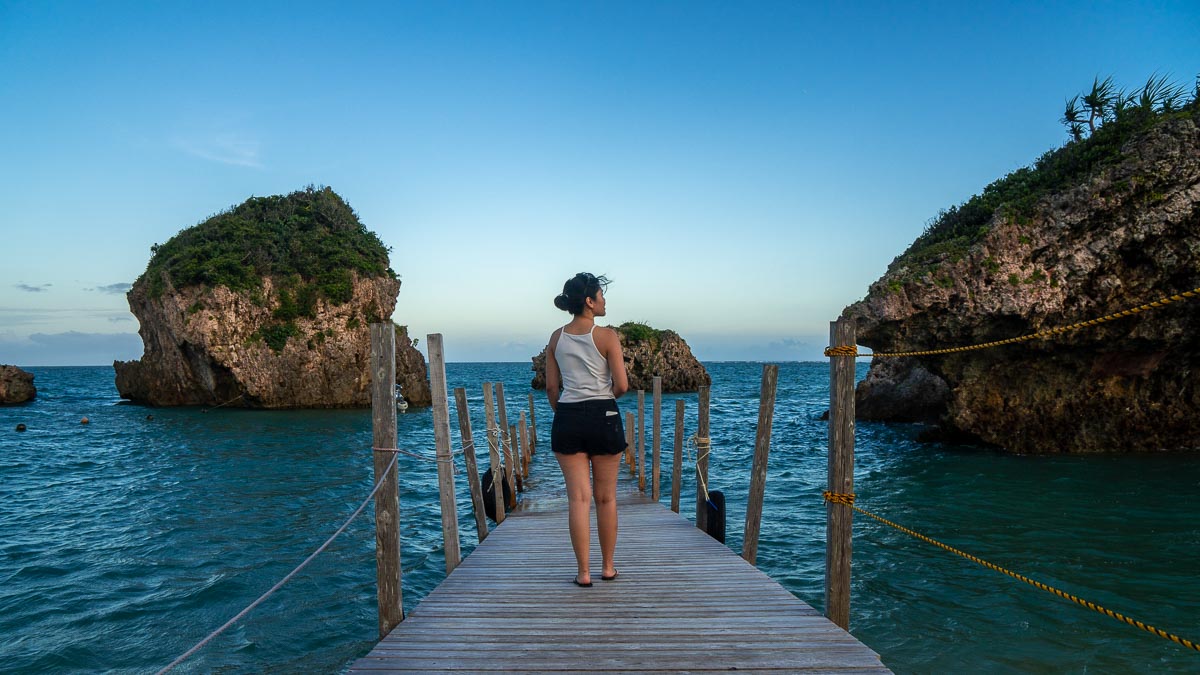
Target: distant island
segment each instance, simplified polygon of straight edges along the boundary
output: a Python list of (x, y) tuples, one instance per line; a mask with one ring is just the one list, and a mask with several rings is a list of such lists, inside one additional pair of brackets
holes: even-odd
[[(942, 212), (870, 288), (866, 297), (843, 311), (857, 323), (857, 341), (879, 352), (923, 351), (1003, 340), (1106, 315), (1200, 286), (1200, 93), (1155, 77), (1142, 88), (1126, 93), (1097, 78), (1090, 91), (1069, 101), (1063, 117), (1070, 141), (993, 183), (968, 201)], [(901, 358), (876, 358), (856, 393), (859, 418), (932, 423), (937, 429), (931, 438), (985, 444), (1020, 453), (1063, 453), (1200, 449), (1200, 302), (1186, 301), (1053, 337), (969, 352)]]
[[(644, 323), (628, 322), (612, 328), (618, 333), (631, 390), (651, 390), (653, 377), (662, 376), (663, 393), (694, 392), (701, 386), (711, 385), (711, 377), (701, 363), (696, 359), (685, 341), (675, 331), (655, 329)], [(532, 358), (534, 375), (531, 383), (532, 388), (545, 390), (545, 349)]]
[[(349, 205), (331, 189), (311, 187), (290, 194), (254, 198), (182, 231), (165, 243), (152, 245), (150, 261), (127, 295), (132, 313), (138, 318), (145, 351), (141, 360), (114, 363), (118, 391), (123, 398), (151, 405), (215, 405), (260, 408), (321, 408), (369, 406), (369, 324), (392, 316), (401, 282), (389, 265), (388, 250), (374, 233), (366, 229)], [(397, 329), (397, 378), (410, 405), (429, 405), (430, 397), (424, 361), (402, 326)]]

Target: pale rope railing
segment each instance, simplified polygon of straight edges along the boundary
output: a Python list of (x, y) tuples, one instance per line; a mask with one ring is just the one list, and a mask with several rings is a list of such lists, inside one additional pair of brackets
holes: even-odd
[(156, 675), (162, 675), (170, 671), (193, 655), (251, 611), (289, 581), (330, 545), (366, 507), (383, 484), (398, 460), (400, 454), (411, 454), (397, 449), (375, 449), (373, 450), (392, 452), (394, 456), (370, 493), (350, 517), (325, 542), (294, 569), (268, 590), (220, 627), (159, 671)]

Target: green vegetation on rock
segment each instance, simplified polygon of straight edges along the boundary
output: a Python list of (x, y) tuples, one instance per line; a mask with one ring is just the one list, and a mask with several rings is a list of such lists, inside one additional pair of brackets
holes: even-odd
[(272, 277), (280, 291), (281, 306), (274, 313), (284, 323), (294, 318), (313, 316), (318, 296), (340, 305), (352, 299), (352, 272), (370, 278), (386, 276), (397, 278), (388, 265), (388, 250), (377, 235), (365, 228), (349, 205), (329, 187), (310, 187), (284, 196), (256, 197), (180, 232), (165, 243), (152, 246), (153, 255), (143, 275), (152, 297), (159, 297), (165, 288), (164, 274), (176, 288), (225, 286), (234, 291), (258, 291), (263, 277)]
[(658, 342), (666, 331), (655, 329), (645, 323), (637, 322), (626, 322), (617, 327), (617, 331), (627, 339), (634, 342), (649, 341)]
[[(1094, 172), (1122, 161), (1122, 148), (1133, 138), (1168, 119), (1187, 118), (1200, 121), (1200, 77), (1189, 100), (1184, 88), (1170, 83), (1163, 77), (1151, 77), (1144, 87), (1129, 93), (1114, 89), (1110, 78), (1102, 82), (1097, 78), (1090, 93), (1069, 100), (1062, 120), (1072, 138), (1065, 146), (1044, 153), (1032, 166), (1019, 169), (992, 183), (963, 203), (940, 212), (906, 251), (894, 260), (888, 271), (909, 267), (903, 276), (907, 281), (923, 278), (944, 261), (958, 259), (989, 231), (988, 224), (996, 213), (1013, 223), (1027, 224), (1037, 203), (1044, 197), (1077, 184)], [(1154, 194), (1142, 195), (1144, 200), (1154, 200)]]

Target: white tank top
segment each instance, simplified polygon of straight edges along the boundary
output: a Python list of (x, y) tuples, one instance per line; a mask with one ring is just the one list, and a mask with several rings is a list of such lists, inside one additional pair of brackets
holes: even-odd
[(601, 355), (592, 337), (593, 326), (591, 331), (582, 335), (573, 335), (561, 330), (554, 354), (562, 377), (563, 389), (559, 401), (566, 403), (597, 399), (613, 399), (611, 372), (606, 359)]

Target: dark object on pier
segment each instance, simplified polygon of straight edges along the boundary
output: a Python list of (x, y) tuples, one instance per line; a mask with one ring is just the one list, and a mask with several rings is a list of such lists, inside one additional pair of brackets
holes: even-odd
[(710, 491), (707, 503), (706, 533), (721, 543), (725, 544), (726, 534), (726, 518), (725, 497), (722, 491)]
[[(489, 468), (481, 477), (484, 507), (485, 512), (488, 518), (495, 522), (496, 520), (495, 500), (493, 484), (493, 476), (492, 469)], [(508, 473), (505, 469), (502, 480), (504, 501), (507, 505), (512, 498), (512, 489), (508, 480)]]

